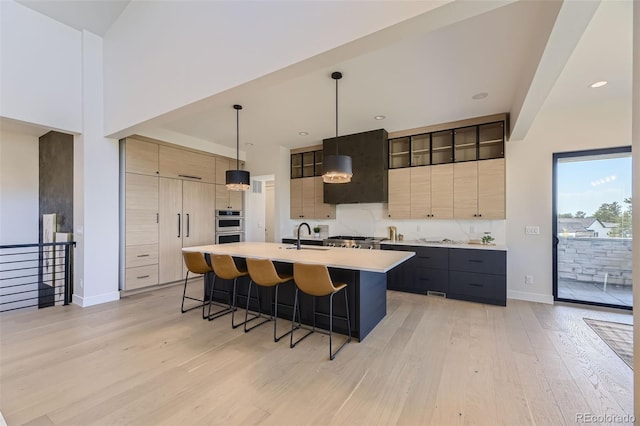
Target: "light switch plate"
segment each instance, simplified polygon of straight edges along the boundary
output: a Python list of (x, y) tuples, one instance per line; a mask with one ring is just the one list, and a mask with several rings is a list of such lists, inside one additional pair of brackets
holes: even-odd
[(539, 235), (540, 233), (540, 227), (538, 226), (526, 226), (525, 229), (525, 234), (528, 235)]

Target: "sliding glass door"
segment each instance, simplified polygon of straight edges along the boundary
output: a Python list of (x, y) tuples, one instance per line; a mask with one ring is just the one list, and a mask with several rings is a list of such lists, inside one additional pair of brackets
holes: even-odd
[(632, 305), (632, 168), (630, 147), (553, 154), (553, 181), (554, 187), (553, 214), (554, 292), (555, 300), (631, 309)]

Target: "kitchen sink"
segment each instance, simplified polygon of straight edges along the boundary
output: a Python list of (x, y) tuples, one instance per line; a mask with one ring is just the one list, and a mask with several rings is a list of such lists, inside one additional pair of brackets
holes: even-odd
[[(318, 246), (301, 246), (301, 250), (319, 250), (324, 251), (332, 249), (330, 248), (332, 247)], [(282, 248), (296, 250), (296, 246), (294, 245), (295, 246), (291, 246), (281, 247)]]

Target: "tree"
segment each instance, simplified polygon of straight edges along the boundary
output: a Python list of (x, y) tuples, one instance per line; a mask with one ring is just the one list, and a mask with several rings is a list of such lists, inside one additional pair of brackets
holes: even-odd
[(616, 223), (620, 223), (620, 221), (622, 210), (621, 205), (616, 201), (610, 203), (603, 203), (594, 214), (594, 217), (602, 222)]
[(584, 218), (586, 217), (586, 213), (582, 211), (578, 211), (575, 213), (575, 217), (578, 218)]
[(561, 213), (563, 214), (558, 214), (558, 218), (573, 218), (573, 217), (572, 213)]

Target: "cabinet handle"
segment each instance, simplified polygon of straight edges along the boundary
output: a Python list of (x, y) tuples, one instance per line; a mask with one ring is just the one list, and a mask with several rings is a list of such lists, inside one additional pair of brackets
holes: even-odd
[(473, 217), (477, 217), (477, 214), (473, 214)]
[(190, 214), (187, 213), (186, 216), (187, 224), (187, 228), (186, 237), (188, 238), (190, 234)]
[(482, 214), (478, 214), (479, 217), (482, 217)]
[(194, 179), (200, 180), (202, 179), (201, 177), (188, 175), (179, 174), (178, 176), (180, 177)]
[(142, 276), (138, 276), (137, 279), (141, 279), (148, 278), (151, 276), (149, 275), (144, 275)]
[(484, 263), (484, 261), (482, 260), (470, 259), (467, 261), (474, 263)]
[(159, 221), (159, 213), (156, 213), (156, 222), (158, 225)]
[(177, 238), (180, 238), (181, 236), (181, 214), (178, 213), (177, 215), (178, 219), (178, 233)]
[(138, 258), (147, 257), (151, 256), (148, 254), (140, 254), (142, 255), (137, 255)]
[(481, 284), (473, 283), (469, 283), (469, 286), (478, 287), (482, 287), (485, 285)]

